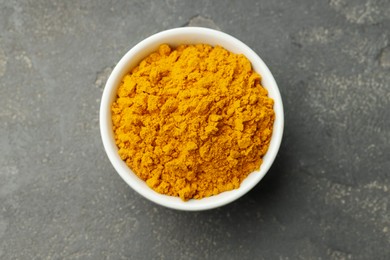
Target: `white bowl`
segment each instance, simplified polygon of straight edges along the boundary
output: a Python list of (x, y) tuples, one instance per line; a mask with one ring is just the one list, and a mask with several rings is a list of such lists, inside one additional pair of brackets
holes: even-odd
[[(146, 198), (156, 203), (166, 207), (179, 210), (196, 211), (210, 209), (222, 206), (231, 202), (241, 197), (255, 186), (264, 176), (271, 166), (276, 156), (279, 149), (282, 137), (284, 125), (284, 117), (282, 101), (279, 90), (273, 76), (268, 68), (262, 60), (255, 52), (242, 42), (235, 38), (225, 33), (211, 29), (192, 27), (178, 28), (161, 32), (151, 36), (142, 41), (128, 51), (115, 67), (106, 84), (101, 101), (100, 112), (100, 127), (103, 144), (109, 159), (118, 173), (129, 186)], [(254, 70), (262, 76), (262, 85), (268, 90), (268, 94), (274, 101), (275, 120), (273, 128), (273, 132), (269, 148), (258, 171), (252, 172), (241, 184), (240, 188), (209, 197), (198, 200), (194, 199), (184, 202), (178, 197), (169, 196), (160, 194), (149, 188), (145, 182), (135, 175), (118, 154), (118, 149), (115, 143), (112, 127), (111, 114), (111, 105), (115, 99), (118, 86), (119, 86), (123, 77), (145, 57), (156, 50), (162, 43), (166, 43), (172, 46), (176, 46), (180, 44), (193, 44), (202, 43), (214, 46), (219, 45), (234, 53), (244, 54), (251, 62)]]

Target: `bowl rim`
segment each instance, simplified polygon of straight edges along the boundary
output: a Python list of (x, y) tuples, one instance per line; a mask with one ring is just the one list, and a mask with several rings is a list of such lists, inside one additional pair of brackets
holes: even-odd
[[(107, 81), (101, 99), (99, 119), (101, 136), (104, 148), (111, 163), (123, 180), (138, 193), (147, 199), (155, 203), (172, 209), (188, 211), (196, 211), (212, 209), (223, 206), (238, 199), (251, 190), (254, 186), (258, 184), (268, 171), (275, 159), (281, 144), (284, 128), (284, 116), (282, 99), (276, 82), (271, 72), (261, 58), (247, 45), (236, 38), (226, 33), (207, 28), (199, 27), (182, 27), (167, 30), (154, 34), (144, 39), (129, 50), (120, 60), (114, 68)], [(217, 42), (224, 42), (236, 46), (236, 50), (245, 55), (250, 61), (254, 70), (260, 74), (262, 79), (262, 84), (268, 91), (269, 95), (274, 101), (275, 120), (270, 145), (261, 165), (259, 170), (253, 172), (242, 182), (240, 187), (231, 191), (224, 192), (217, 195), (197, 200), (195, 199), (184, 202), (180, 198), (166, 195), (160, 194), (148, 187), (145, 182), (138, 177), (126, 164), (119, 156), (118, 151), (113, 135), (111, 113), (111, 105), (116, 95), (116, 91), (122, 78), (134, 65), (128, 65), (132, 63), (136, 65), (145, 57), (145, 53), (149, 54), (157, 49), (155, 47), (166, 42), (162, 40), (173, 38), (180, 36), (180, 38), (199, 36), (210, 37)], [(229, 50), (222, 43), (221, 46)], [(266, 80), (265, 87), (263, 83)]]

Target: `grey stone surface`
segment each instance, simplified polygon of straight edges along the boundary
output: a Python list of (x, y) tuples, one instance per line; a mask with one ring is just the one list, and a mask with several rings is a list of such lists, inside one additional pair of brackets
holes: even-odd
[[(390, 42), (390, 2), (386, 0), (274, 1), (39, 1), (2, 1), (0, 5), (0, 259), (302, 259), (390, 259)], [(195, 213), (178, 212), (155, 205), (139, 196), (122, 181), (108, 161), (101, 142), (98, 124), (99, 103), (105, 82), (114, 65), (127, 50), (149, 35), (167, 29), (188, 25), (198, 25), (216, 28), (235, 36), (253, 48), (269, 66), (279, 85), (285, 106), (286, 126), (282, 147), (273, 167), (262, 182), (248, 194), (234, 203), (215, 210)]]

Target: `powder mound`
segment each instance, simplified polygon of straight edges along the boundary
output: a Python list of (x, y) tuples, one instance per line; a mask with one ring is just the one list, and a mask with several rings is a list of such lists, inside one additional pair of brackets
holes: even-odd
[(114, 133), (120, 156), (134, 172), (153, 189), (160, 193), (173, 196), (179, 196), (182, 200), (199, 199), (237, 188), (249, 173), (259, 168), (270, 143), (275, 116), (273, 108), (273, 100), (269, 97), (266, 89), (261, 86), (261, 76), (253, 71), (251, 64), (244, 55), (234, 54), (219, 46), (213, 47), (205, 44), (191, 45), (181, 45), (174, 49), (165, 44), (143, 60), (128, 74), (123, 79), (117, 91), (117, 98), (112, 106), (112, 118)]

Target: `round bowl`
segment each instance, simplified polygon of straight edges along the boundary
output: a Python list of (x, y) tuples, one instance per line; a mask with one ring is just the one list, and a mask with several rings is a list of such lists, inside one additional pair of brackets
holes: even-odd
[[(191, 27), (166, 30), (153, 35), (140, 42), (126, 53), (115, 67), (108, 80), (105, 86), (101, 102), (100, 111), (100, 127), (103, 144), (109, 159), (118, 173), (129, 186), (144, 197), (160, 205), (170, 208), (179, 210), (194, 211), (205, 210), (219, 207), (227, 204), (241, 197), (254, 187), (265, 175), (271, 166), (277, 154), (281, 143), (284, 125), (284, 117), (282, 101), (278, 87), (269, 69), (259, 56), (250, 48), (242, 42), (235, 38), (225, 33), (211, 29)], [(156, 50), (163, 42), (174, 47), (180, 44), (195, 44), (202, 43), (214, 46), (219, 45), (231, 52), (243, 54), (249, 59), (252, 64), (253, 69), (262, 76), (262, 85), (268, 90), (268, 94), (274, 101), (275, 118), (272, 135), (269, 148), (265, 156), (259, 170), (253, 172), (243, 181), (238, 189), (233, 190), (221, 193), (217, 195), (201, 199), (194, 199), (184, 202), (178, 197), (159, 194), (153, 190), (130, 169), (118, 154), (118, 149), (115, 143), (111, 118), (111, 105), (116, 97), (117, 89), (123, 77), (144, 58)]]

